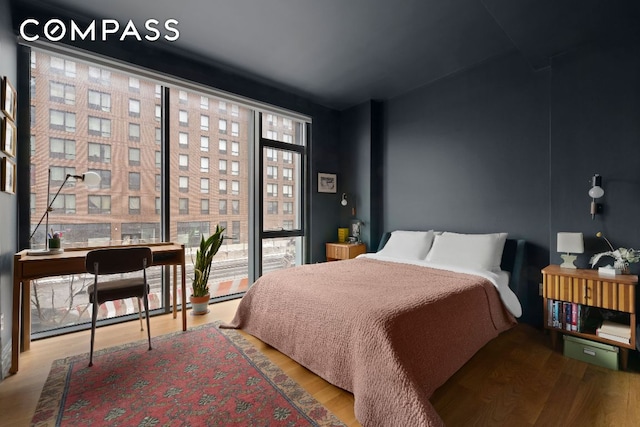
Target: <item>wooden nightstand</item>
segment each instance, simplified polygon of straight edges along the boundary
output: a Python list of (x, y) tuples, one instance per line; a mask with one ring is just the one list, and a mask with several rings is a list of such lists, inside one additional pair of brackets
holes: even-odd
[[(636, 349), (636, 316), (635, 307), (638, 276), (634, 275), (617, 275), (612, 277), (600, 275), (597, 270), (583, 269), (568, 269), (555, 265), (549, 265), (542, 270), (543, 275), (544, 325), (551, 333), (552, 347), (556, 347), (559, 334), (570, 335), (615, 346), (620, 348), (621, 363), (622, 369), (626, 369), (628, 358), (628, 349)], [(614, 341), (601, 337), (590, 331), (571, 327), (563, 326), (561, 318), (559, 324), (553, 325), (553, 315), (550, 311), (550, 306), (553, 302), (566, 303), (576, 306), (591, 307), (608, 310), (628, 319), (631, 334), (630, 343)]]
[(366, 253), (366, 245), (363, 243), (326, 243), (326, 255), (327, 261), (345, 260), (354, 258), (359, 255)]

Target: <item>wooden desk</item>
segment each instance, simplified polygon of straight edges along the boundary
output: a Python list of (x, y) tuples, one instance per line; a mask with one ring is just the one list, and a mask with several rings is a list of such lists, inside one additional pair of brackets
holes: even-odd
[[(12, 322), (12, 362), (10, 373), (17, 373), (19, 366), (19, 352), (30, 350), (31, 318), (30, 295), (30, 280), (39, 278), (63, 275), (79, 274), (85, 272), (85, 259), (88, 252), (96, 247), (90, 248), (66, 248), (63, 253), (57, 254), (31, 256), (27, 255), (27, 249), (14, 255), (14, 272)], [(152, 249), (153, 257), (152, 266), (173, 266), (173, 317), (176, 318), (177, 306), (177, 266), (181, 266), (181, 280), (182, 302), (181, 306), (183, 331), (186, 331), (187, 324), (185, 307), (186, 287), (185, 250), (184, 245), (172, 243), (144, 244)], [(20, 331), (22, 331), (22, 340), (20, 340)]]

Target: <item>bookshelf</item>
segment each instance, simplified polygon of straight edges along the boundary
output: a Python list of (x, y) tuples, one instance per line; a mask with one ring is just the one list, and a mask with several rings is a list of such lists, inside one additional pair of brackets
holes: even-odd
[[(558, 265), (549, 265), (542, 270), (543, 278), (543, 293), (544, 327), (550, 331), (552, 346), (556, 348), (559, 334), (570, 335), (615, 346), (620, 348), (621, 366), (624, 371), (627, 367), (629, 349), (634, 350), (636, 345), (636, 288), (639, 278), (635, 275), (617, 275), (612, 277), (600, 275), (597, 270), (583, 269), (570, 269), (562, 268)], [(596, 335), (595, 331), (583, 330), (568, 330), (560, 325), (550, 325), (548, 320), (554, 316), (549, 311), (549, 300), (561, 302), (572, 303), (583, 309), (588, 306), (590, 312), (598, 313), (603, 310), (617, 317), (630, 326), (631, 337), (629, 344), (604, 338)]]

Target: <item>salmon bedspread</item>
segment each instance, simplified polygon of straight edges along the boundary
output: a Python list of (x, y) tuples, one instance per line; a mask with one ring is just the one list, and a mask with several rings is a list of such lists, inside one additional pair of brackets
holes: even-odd
[(505, 308), (494, 285), (479, 276), (413, 265), (362, 258), (301, 266), (265, 274), (250, 288), (241, 301), (234, 319), (224, 327), (240, 328), (287, 355), (327, 381), (354, 394), (356, 419), (364, 426), (439, 426), (444, 424), (429, 401), (431, 394), (489, 341), (515, 324), (515, 319)]

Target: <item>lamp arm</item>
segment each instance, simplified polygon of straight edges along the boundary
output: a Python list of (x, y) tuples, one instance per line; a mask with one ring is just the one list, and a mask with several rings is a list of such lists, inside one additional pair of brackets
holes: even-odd
[(44, 213), (40, 219), (34, 230), (31, 235), (30, 234), (29, 241), (30, 241), (45, 218), (46, 216), (48, 219), (48, 213), (52, 211), (52, 206), (57, 197), (68, 180), (69, 178), (74, 177), (76, 177), (69, 174), (67, 174), (63, 182), (58, 189), (53, 198), (48, 205)]

